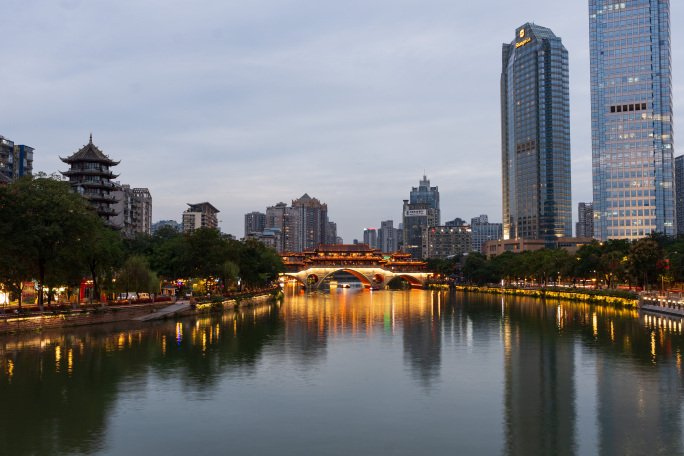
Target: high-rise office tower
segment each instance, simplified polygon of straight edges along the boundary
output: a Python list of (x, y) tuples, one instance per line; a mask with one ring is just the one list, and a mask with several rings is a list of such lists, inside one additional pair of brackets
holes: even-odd
[(678, 234), (684, 234), (684, 155), (681, 155), (675, 158), (675, 185), (676, 191), (675, 195), (676, 201), (676, 225)]
[(378, 232), (378, 249), (385, 253), (395, 253), (398, 249), (399, 241), (398, 230), (393, 227), (393, 220), (381, 221), (381, 226)]
[(580, 202), (578, 205), (578, 221), (576, 225), (576, 237), (594, 237), (593, 224), (593, 216), (594, 212), (592, 203), (588, 203)]
[(337, 244), (337, 226), (336, 222), (330, 221), (328, 219), (327, 224), (326, 235), (326, 239), (325, 244), (327, 244), (332, 245)]
[(528, 23), (516, 29), (515, 40), (508, 44), (503, 44), (501, 85), (503, 225), (503, 239), (544, 239), (552, 246), (557, 237), (572, 236), (570, 132), (568, 53), (561, 41), (550, 29)]
[(439, 191), (437, 186), (433, 187), (430, 187), (430, 182), (424, 174), (423, 179), (419, 183), (419, 187), (413, 187), (410, 193), (409, 204), (427, 204), (431, 210), (435, 225), (440, 225), (440, 212)]
[(676, 235), (672, 101), (669, 0), (636, 0), (617, 2), (605, 0), (589, 0), (592, 154), (592, 168), (594, 215), (594, 236), (601, 240), (614, 239), (636, 239), (654, 232), (662, 232), (668, 235)]
[(364, 244), (368, 245), (372, 249), (376, 249), (378, 246), (378, 233), (376, 228), (365, 228), (363, 234)]

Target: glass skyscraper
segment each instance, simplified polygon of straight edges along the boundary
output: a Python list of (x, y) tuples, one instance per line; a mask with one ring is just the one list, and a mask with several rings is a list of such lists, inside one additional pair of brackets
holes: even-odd
[(616, 2), (611, 0), (589, 0), (591, 87), (592, 168), (594, 211), (594, 235), (601, 240), (614, 239), (636, 239), (654, 232), (662, 232), (668, 235), (676, 234), (672, 113), (672, 84), (671, 77), (669, 0), (636, 0)]
[(568, 53), (561, 41), (550, 29), (528, 23), (516, 29), (515, 40), (508, 44), (503, 44), (501, 86), (503, 219), (503, 239), (544, 239), (551, 247), (558, 237), (572, 236), (571, 169)]
[(409, 202), (411, 204), (419, 204), (423, 203), (429, 205), (429, 209), (433, 210), (433, 219), (434, 225), (440, 225), (440, 212), (439, 191), (437, 186), (433, 187), (430, 186), (430, 180), (429, 181), (425, 174), (419, 183), (419, 187), (412, 187)]

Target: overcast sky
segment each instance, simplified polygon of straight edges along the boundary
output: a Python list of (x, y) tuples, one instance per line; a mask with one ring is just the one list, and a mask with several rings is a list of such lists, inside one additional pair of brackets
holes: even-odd
[[(219, 209), (222, 231), (242, 237), (244, 214), (282, 201), (288, 203), (306, 193), (328, 204), (329, 215), (346, 243), (361, 237), (363, 228), (379, 226), (381, 220), (401, 221), (402, 202), (424, 173), (440, 191), (442, 223), (458, 216), (466, 220), (485, 212), (492, 221), (501, 222), (501, 166), (499, 88), (502, 43), (514, 41), (515, 28), (529, 21), (552, 29), (563, 41), (570, 54), (573, 213), (579, 201), (591, 201), (588, 11), (587, 0), (462, 1), (458, 0), (256, 0), (242, 1), (220, 0), (7, 0), (0, 9), (3, 17), (0, 136), (36, 148), (34, 170), (50, 173), (68, 169), (58, 158), (69, 156), (87, 143), (91, 131), (95, 145), (121, 164), (115, 168), (121, 182), (150, 189), (153, 197), (153, 221), (180, 218), (188, 203), (208, 201)], [(684, 4), (672, 1), (675, 122), (684, 118), (684, 50), (678, 45), (684, 38)]]

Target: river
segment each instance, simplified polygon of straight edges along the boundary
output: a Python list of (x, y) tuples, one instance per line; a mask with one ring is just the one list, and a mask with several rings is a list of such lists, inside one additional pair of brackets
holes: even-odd
[(569, 302), (436, 291), (364, 291), (352, 288), (308, 293), (288, 286), (283, 303), (255, 307), (235, 314), (208, 315), (167, 322), (111, 324), (0, 338), (0, 455), (188, 455), (192, 454), (397, 455), (455, 454), (462, 455), (682, 455), (683, 445), (682, 320)]

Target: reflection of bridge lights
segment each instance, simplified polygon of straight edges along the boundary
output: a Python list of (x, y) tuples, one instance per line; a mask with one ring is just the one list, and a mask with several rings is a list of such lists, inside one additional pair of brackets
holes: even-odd
[(182, 341), (182, 325), (181, 323), (177, 323), (176, 326), (176, 336), (177, 342), (179, 345)]

